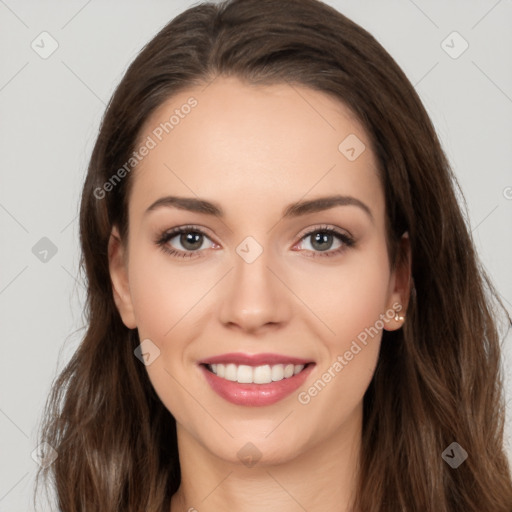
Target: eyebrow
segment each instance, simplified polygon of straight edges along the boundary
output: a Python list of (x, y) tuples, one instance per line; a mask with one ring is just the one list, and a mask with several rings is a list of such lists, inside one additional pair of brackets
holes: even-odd
[[(336, 195), (332, 195), (309, 200), (298, 201), (289, 205), (283, 210), (282, 215), (283, 219), (293, 218), (312, 213), (323, 211), (338, 206), (356, 206), (363, 210), (370, 218), (373, 222), (374, 218), (369, 207), (362, 201), (352, 196)], [(192, 212), (214, 216), (220, 218), (224, 218), (225, 214), (221, 206), (217, 203), (198, 198), (173, 196), (166, 196), (157, 200), (148, 207), (145, 214), (162, 207), (173, 207)]]

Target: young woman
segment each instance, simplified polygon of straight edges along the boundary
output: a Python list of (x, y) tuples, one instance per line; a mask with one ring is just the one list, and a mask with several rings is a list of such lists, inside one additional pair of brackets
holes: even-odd
[(315, 0), (235, 0), (194, 6), (175, 18), (145, 47), (126, 72), (107, 109), (91, 159), (82, 197), (80, 222), (83, 265), (88, 278), (88, 331), (75, 355), (54, 384), (41, 436), (59, 455), (42, 475), (52, 477), (60, 511), (211, 511), (511, 512), (512, 482), (503, 446), (504, 405), (501, 386), (499, 340), (494, 313), (499, 300), (478, 262), (455, 192), (456, 183), (431, 123), (415, 91), (395, 62), (371, 35), (332, 8)]

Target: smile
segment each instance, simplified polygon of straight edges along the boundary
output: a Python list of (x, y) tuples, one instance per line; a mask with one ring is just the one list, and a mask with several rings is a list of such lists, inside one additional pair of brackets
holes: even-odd
[(301, 372), (305, 367), (305, 365), (284, 364), (254, 366), (244, 365), (237, 365), (232, 363), (224, 364), (207, 364), (208, 369), (217, 376), (226, 380), (243, 384), (268, 384), (272, 382), (278, 382), (284, 379), (288, 379)]
[(271, 405), (285, 398), (302, 386), (316, 365), (314, 362), (288, 356), (272, 354), (265, 354), (251, 355), (234, 353), (215, 356), (199, 362), (199, 367), (207, 383), (214, 392), (225, 400), (233, 404), (253, 407)]

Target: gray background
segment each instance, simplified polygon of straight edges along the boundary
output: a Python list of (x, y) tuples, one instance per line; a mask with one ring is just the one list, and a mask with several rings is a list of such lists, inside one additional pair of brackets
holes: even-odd
[[(83, 335), (82, 310), (84, 291), (78, 272), (79, 254), (77, 220), (79, 195), (89, 156), (106, 103), (125, 70), (142, 46), (169, 20), (195, 2), (187, 1), (126, 2), (90, 0), (39, 2), (0, 0), (0, 140), (3, 146), (0, 155), (0, 302), (2, 355), (0, 363), (0, 512), (34, 510), (30, 499), (37, 465), (30, 455), (36, 447), (36, 434), (44, 402), (56, 372), (64, 366)], [(371, 32), (395, 58), (415, 86), (431, 116), (467, 200), (469, 220), (479, 254), (507, 306), (512, 312), (512, 143), (512, 1), (423, 0), (371, 1), (331, 0), (327, 2)], [(509, 411), (512, 405), (511, 334), (504, 340)], [(31, 47), (32, 41), (40, 53), (52, 49), (50, 36), (39, 36), (46, 30), (59, 45), (53, 54), (44, 59)], [(39, 253), (48, 245), (48, 241), (39, 242), (46, 236), (58, 252)], [(507, 429), (507, 449), (512, 459), (510, 419)], [(465, 47), (464, 39), (470, 46), (458, 58), (453, 58)], [(449, 35), (456, 30), (463, 39)]]

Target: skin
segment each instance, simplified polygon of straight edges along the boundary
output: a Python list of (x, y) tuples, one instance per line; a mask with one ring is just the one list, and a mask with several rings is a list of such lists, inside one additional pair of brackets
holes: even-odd
[[(407, 235), (401, 240), (406, 263), (391, 269), (386, 246), (384, 196), (369, 138), (347, 107), (324, 93), (293, 85), (252, 86), (233, 78), (218, 77), (207, 87), (191, 88), (171, 98), (148, 119), (140, 135), (141, 142), (192, 95), (199, 104), (138, 164), (129, 201), (129, 238), (123, 245), (114, 226), (108, 251), (115, 300), (125, 326), (138, 329), (141, 340), (150, 339), (161, 353), (146, 369), (158, 396), (176, 419), (183, 482), (171, 502), (172, 512), (194, 510), (209, 512), (221, 510), (348, 511), (355, 487), (362, 426), (362, 400), (376, 367), (382, 331), (375, 335), (307, 405), (299, 402), (298, 393), (311, 387), (349, 348), (358, 335), (398, 303), (406, 310), (410, 275), (410, 252)], [(211, 390), (197, 364), (200, 359), (229, 352), (269, 352), (305, 358), (317, 363), (303, 387), (271, 406), (250, 407), (231, 404)], [(193, 258), (180, 258), (164, 253), (155, 241), (163, 231), (193, 223), (208, 234)], [(371, 217), (359, 206), (347, 205), (284, 220), (282, 211), (289, 203), (335, 194), (353, 196), (369, 206)], [(218, 203), (225, 211), (224, 219), (166, 206), (144, 213), (155, 200), (168, 195), (203, 198)], [(328, 225), (352, 236), (356, 244), (331, 257), (322, 256), (322, 247), (331, 253), (344, 244), (334, 237), (322, 246), (314, 245), (314, 235), (301, 239), (308, 230)], [(367, 147), (356, 160), (350, 162), (337, 146), (350, 134), (355, 134)], [(235, 250), (250, 235), (264, 250), (250, 265)], [(236, 454), (248, 441), (257, 447), (262, 456), (254, 466), (248, 468)], [(166, 245), (186, 252), (178, 234)], [(399, 329), (404, 320), (387, 320), (384, 329)]]

